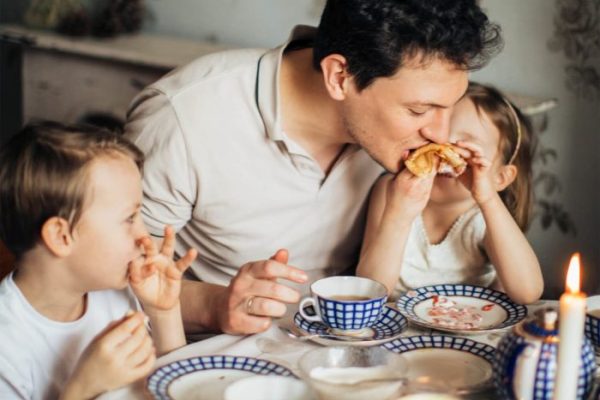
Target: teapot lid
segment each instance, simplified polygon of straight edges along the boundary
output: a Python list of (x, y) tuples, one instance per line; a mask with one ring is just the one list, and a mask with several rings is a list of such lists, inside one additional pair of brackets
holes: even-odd
[(530, 319), (523, 324), (523, 329), (528, 333), (534, 336), (545, 338), (558, 336), (558, 310), (554, 307), (545, 307), (536, 311), (531, 319)]

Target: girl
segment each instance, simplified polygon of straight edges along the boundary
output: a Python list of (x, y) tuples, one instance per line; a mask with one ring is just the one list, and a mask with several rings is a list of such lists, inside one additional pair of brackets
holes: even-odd
[(531, 172), (534, 143), (529, 122), (500, 92), (491, 87), (470, 83), (466, 95), (454, 108), (450, 124), (450, 142), (455, 143), (468, 164), (467, 171), (457, 178), (440, 175), (419, 179), (406, 169), (396, 176), (384, 175), (375, 185), (370, 202), (368, 220), (357, 275), (373, 278), (385, 284), (390, 292), (397, 296), (399, 292), (426, 285), (461, 283), (495, 287), (503, 290), (517, 303), (530, 303), (540, 298), (543, 288), (543, 280), (539, 263), (523, 232), (528, 227), (532, 203)]

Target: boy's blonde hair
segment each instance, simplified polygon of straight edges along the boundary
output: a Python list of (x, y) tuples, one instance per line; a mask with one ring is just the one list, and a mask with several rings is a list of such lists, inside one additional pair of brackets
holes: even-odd
[(80, 218), (86, 197), (90, 165), (100, 157), (126, 157), (132, 159), (141, 171), (144, 157), (142, 152), (128, 140), (112, 132), (99, 128), (76, 126), (68, 126), (52, 122), (44, 122), (26, 126), (0, 148), (0, 238), (14, 254), (18, 260), (24, 253), (33, 248), (40, 238), (42, 225), (49, 219), (56, 216), (68, 221), (72, 230)]
[(493, 87), (476, 83), (470, 81), (466, 95), (474, 104), (479, 112), (484, 112), (491, 120), (500, 132), (499, 149), (503, 164), (511, 164), (517, 166), (517, 175), (514, 181), (500, 193), (501, 198), (520, 228), (524, 231), (528, 228), (531, 218), (533, 203), (532, 172), (533, 158), (537, 143), (529, 119), (523, 115), (515, 105), (509, 102), (501, 92)]

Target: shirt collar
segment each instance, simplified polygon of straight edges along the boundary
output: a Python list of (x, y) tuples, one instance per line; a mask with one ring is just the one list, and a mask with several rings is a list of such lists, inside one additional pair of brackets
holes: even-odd
[(316, 28), (303, 25), (298, 25), (293, 29), (289, 38), (283, 45), (268, 51), (262, 55), (258, 62), (256, 79), (255, 94), (256, 103), (264, 125), (267, 136), (272, 140), (285, 140), (285, 135), (283, 135), (281, 126), (280, 87), (279, 83), (280, 69), (283, 54), (286, 48), (293, 42), (299, 40), (309, 40), (314, 38), (316, 33)]

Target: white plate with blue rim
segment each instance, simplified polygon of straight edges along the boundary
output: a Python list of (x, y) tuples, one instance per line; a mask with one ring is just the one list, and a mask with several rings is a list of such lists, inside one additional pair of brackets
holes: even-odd
[(296, 377), (288, 368), (267, 360), (241, 356), (219, 355), (211, 355), (209, 356), (202, 356), (176, 361), (156, 369), (147, 379), (147, 389), (152, 395), (154, 399), (165, 400), (203, 400), (222, 399), (227, 386), (234, 382), (244, 378), (256, 375), (275, 375)]
[(460, 285), (444, 284), (423, 287), (409, 291), (399, 298), (396, 303), (397, 308), (410, 322), (423, 327), (453, 333), (466, 335), (486, 333), (511, 327), (525, 318), (527, 314), (527, 307), (515, 303), (504, 293), (488, 288), (470, 285)]
[[(359, 346), (371, 346), (384, 343), (400, 336), (407, 327), (408, 323), (405, 317), (391, 305), (384, 305), (380, 315), (376, 323), (372, 326), (347, 335), (341, 335), (337, 331), (333, 331), (321, 321), (307, 321), (298, 311), (294, 317), (294, 323), (303, 335), (327, 335), (327, 338), (319, 337), (314, 337), (311, 340), (317, 343), (328, 346), (338, 346), (342, 345)], [(313, 306), (308, 306), (303, 309), (309, 315), (314, 315), (315, 313)], [(346, 340), (349, 335), (353, 341)]]
[(413, 382), (429, 382), (440, 384), (457, 394), (465, 394), (479, 392), (490, 388), (493, 383), (493, 363), (495, 350), (492, 346), (466, 338), (442, 335), (422, 335), (397, 338), (380, 346), (403, 355), (408, 365), (407, 379), (409, 384)]

